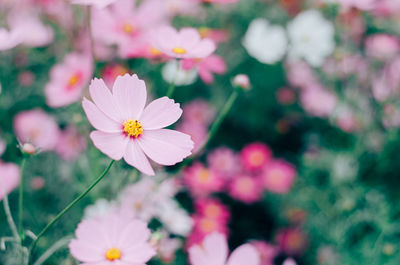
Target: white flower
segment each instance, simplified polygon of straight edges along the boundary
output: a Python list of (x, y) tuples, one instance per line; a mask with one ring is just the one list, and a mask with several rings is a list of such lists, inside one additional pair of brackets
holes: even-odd
[(103, 216), (108, 215), (112, 212), (116, 212), (117, 210), (116, 202), (112, 201), (108, 201), (105, 199), (98, 199), (95, 203), (95, 204), (87, 206), (84, 211), (84, 215), (83, 219), (89, 219)]
[(285, 54), (287, 49), (287, 39), (284, 28), (280, 26), (271, 25), (266, 19), (258, 18), (252, 21), (245, 35), (242, 43), (245, 48), (250, 55), (255, 58), (259, 61), (266, 64), (272, 64), (280, 61)]
[[(162, 75), (164, 80), (169, 83), (175, 83), (176, 86), (181, 86), (193, 84), (196, 81), (197, 77), (197, 72), (195, 69), (189, 70), (191, 71), (186, 71), (181, 68), (176, 60), (172, 60), (167, 63), (166, 63), (162, 69)], [(179, 68), (179, 73), (178, 71)]]
[(334, 39), (334, 28), (331, 22), (325, 19), (319, 11), (313, 10), (309, 10), (301, 13), (294, 18), (288, 25), (288, 32), (291, 45), (289, 55), (292, 59), (304, 58), (311, 66), (317, 67), (322, 65), (326, 57), (330, 55), (333, 51), (335, 46)]
[(175, 200), (169, 199), (171, 200), (166, 200), (162, 202), (158, 205), (158, 217), (168, 231), (177, 235), (185, 236), (189, 234), (193, 226), (193, 222), (191, 218), (185, 210), (181, 208), (179, 204)]

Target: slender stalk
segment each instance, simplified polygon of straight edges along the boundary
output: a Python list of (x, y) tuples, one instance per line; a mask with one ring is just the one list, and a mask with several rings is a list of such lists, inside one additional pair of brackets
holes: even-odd
[(26, 162), (26, 156), (24, 155), (21, 165), (21, 172), (19, 188), (19, 202), (18, 213), (19, 211), (18, 218), (18, 230), (21, 242), (24, 240), (23, 221), (23, 198), (24, 190), (23, 192), (24, 186), (24, 170)]
[(88, 194), (103, 178), (108, 172), (115, 161), (113, 160), (112, 160), (107, 167), (99, 177), (82, 193), (76, 198), (65, 208), (49, 223), (44, 227), (33, 242), (31, 246), (30, 250), (31, 256), (32, 254), (34, 249), (40, 239), (57, 221), (66, 213), (76, 204)]
[(177, 80), (179, 76), (181, 69), (181, 61), (179, 60), (177, 61), (178, 65), (177, 72), (176, 72), (173, 82), (171, 83), (167, 92), (166, 95), (169, 98), (171, 98), (175, 90)]
[(2, 183), (0, 181), (0, 184), (2, 191), (4, 195), (3, 200), (3, 205), (4, 209), (7, 219), (8, 224), (11, 230), (13, 235), (16, 240), (20, 241), (20, 239), (17, 228), (12, 216), (9, 205), (8, 196)]
[(55, 243), (32, 265), (40, 265), (44, 263), (47, 259), (57, 251), (62, 248), (64, 247), (70, 242), (71, 238), (72, 237), (68, 236), (61, 239)]

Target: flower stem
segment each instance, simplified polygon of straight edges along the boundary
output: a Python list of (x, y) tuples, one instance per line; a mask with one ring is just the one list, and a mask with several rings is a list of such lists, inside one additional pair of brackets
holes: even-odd
[(24, 155), (21, 165), (21, 170), (20, 168), (21, 174), (20, 178), (19, 191), (19, 195), (18, 220), (18, 231), (21, 243), (22, 243), (24, 239), (23, 222), (23, 207), (24, 181), (24, 170), (26, 162), (26, 156)]
[(20, 239), (17, 228), (13, 219), (9, 205), (8, 196), (4, 187), (0, 181), (0, 185), (3, 193), (4, 194), (3, 201), (4, 210), (7, 218), (7, 221), (14, 237), (16, 240), (20, 241)]
[(177, 80), (179, 76), (181, 69), (181, 60), (178, 60), (177, 62), (178, 64), (177, 71), (174, 78), (173, 83), (172, 81), (167, 92), (166, 96), (169, 98), (171, 98), (174, 92), (176, 85)]
[(32, 244), (30, 250), (31, 255), (35, 247), (40, 239), (57, 221), (66, 213), (76, 204), (88, 194), (103, 178), (108, 172), (115, 161), (113, 160), (112, 160), (107, 167), (99, 177), (82, 193), (76, 198), (65, 208), (49, 223), (45, 226), (43, 230), (39, 233), (37, 237)]

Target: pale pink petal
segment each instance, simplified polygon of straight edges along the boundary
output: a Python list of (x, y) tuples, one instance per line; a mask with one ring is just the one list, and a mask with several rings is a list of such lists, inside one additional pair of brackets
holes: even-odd
[(213, 55), (210, 56), (203, 60), (203, 62), (207, 67), (209, 70), (213, 72), (218, 74), (222, 74), (226, 72), (226, 64), (224, 60), (221, 56)]
[(140, 146), (148, 157), (154, 161), (162, 165), (173, 165), (182, 161), (186, 157), (190, 155), (194, 145), (189, 135), (177, 131), (166, 129), (161, 129), (157, 130), (153, 130), (145, 131), (138, 140)]
[(70, 251), (73, 256), (77, 259), (82, 262), (98, 262), (104, 259), (104, 254), (102, 249), (96, 247), (96, 244), (89, 244), (81, 240), (76, 240), (74, 239), (70, 242), (69, 247)]
[(140, 122), (141, 122), (145, 130), (151, 130), (158, 129), (169, 126), (174, 123), (179, 119), (182, 114), (182, 110), (179, 104), (174, 102), (175, 101), (167, 97), (163, 97), (158, 99), (151, 102), (144, 110), (140, 118)]
[(125, 161), (132, 166), (136, 168), (140, 171), (148, 175), (154, 175), (154, 172), (148, 160), (138, 143), (138, 140), (130, 140), (125, 154), (124, 157)]
[(208, 68), (204, 67), (200, 67), (198, 71), (198, 73), (201, 79), (207, 84), (209, 84), (213, 83), (214, 79), (214, 77), (213, 75)]
[(118, 104), (123, 120), (132, 119), (137, 120), (140, 116), (144, 108), (146, 101), (147, 94), (146, 87), (144, 81), (139, 79), (136, 75), (132, 75), (126, 74), (123, 76), (118, 76), (114, 84), (113, 89), (113, 94), (117, 104)]
[(115, 101), (113, 97), (111, 92), (102, 79), (94, 78), (89, 87), (91, 97), (92, 97), (93, 101), (100, 110), (110, 118), (119, 123), (121, 123), (125, 120), (123, 120)]
[(191, 52), (195, 58), (202, 58), (206, 57), (210, 55), (216, 50), (216, 46), (214, 42), (212, 40), (208, 39), (205, 39), (201, 40)]
[(124, 155), (127, 149), (129, 138), (123, 135), (122, 132), (116, 133), (108, 133), (100, 131), (93, 131), (90, 135), (94, 145), (102, 152), (111, 158), (115, 160), (120, 160)]
[(135, 221), (132, 221), (122, 230), (118, 236), (118, 245), (122, 247), (127, 246), (136, 246), (137, 244), (141, 244), (149, 239), (151, 234), (149, 229), (147, 229), (147, 225), (145, 222), (137, 220), (133, 220)]
[[(201, 247), (197, 245), (193, 245), (195, 246), (190, 247), (189, 252), (189, 256), (190, 264), (193, 265), (209, 265), (210, 263), (208, 256), (204, 253), (204, 249)], [(223, 264), (222, 262), (221, 264)]]
[(227, 263), (227, 265), (244, 265), (242, 264), (251, 265), (259, 265), (260, 263), (260, 259), (259, 255), (257, 251), (253, 246), (249, 244), (245, 244), (237, 248), (231, 255)]
[(92, 125), (94, 127), (98, 130), (111, 133), (122, 132), (122, 125), (113, 120), (107, 116), (94, 104), (90, 101), (85, 98), (84, 98), (82, 102), (82, 105), (87, 117), (89, 121)]
[(129, 261), (131, 265), (132, 263), (136, 264), (139, 263), (144, 263), (150, 260), (156, 253), (156, 252), (153, 247), (152, 248), (150, 244), (143, 244), (143, 241), (139, 246), (126, 249), (126, 253), (124, 253), (123, 258), (124, 261)]
[(185, 49), (190, 49), (194, 46), (200, 42), (201, 38), (200, 34), (199, 34), (198, 30), (197, 30), (193, 28), (182, 28), (179, 33), (178, 36), (178, 42), (181, 46), (187, 48)]
[(209, 235), (203, 240), (203, 244), (202, 245), (204, 249), (204, 250), (210, 258), (212, 257), (213, 262), (211, 263), (216, 264), (225, 264), (228, 254), (228, 248), (227, 241), (226, 237), (222, 234), (218, 233), (214, 233), (210, 235)]

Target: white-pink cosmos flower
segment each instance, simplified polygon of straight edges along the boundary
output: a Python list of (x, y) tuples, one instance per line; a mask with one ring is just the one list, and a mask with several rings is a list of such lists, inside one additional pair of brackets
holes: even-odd
[(197, 29), (191, 28), (182, 28), (179, 32), (171, 26), (163, 26), (153, 31), (151, 35), (152, 44), (156, 49), (169, 56), (175, 58), (203, 58), (207, 57), (213, 53), (216, 49), (216, 44), (210, 39), (206, 38), (202, 39), (200, 34)]
[(100, 9), (104, 8), (109, 5), (116, 1), (117, 0), (72, 0), (71, 3), (73, 4), (80, 5), (84, 5), (93, 6)]
[(119, 76), (114, 83), (112, 93), (101, 79), (94, 79), (89, 88), (93, 103), (84, 97), (82, 105), (90, 123), (98, 130), (91, 132), (90, 137), (97, 148), (114, 160), (119, 160), (123, 157), (126, 162), (146, 174), (153, 176), (154, 172), (147, 157), (160, 165), (174, 165), (190, 155), (193, 148), (193, 142), (188, 135), (174, 130), (162, 129), (176, 122), (182, 114), (180, 106), (171, 99), (163, 97), (153, 101), (145, 108), (147, 93), (145, 83), (135, 75), (126, 74), (123, 76)]
[(255, 247), (249, 244), (245, 244), (239, 247), (228, 257), (228, 246), (226, 238), (223, 234), (217, 233), (212, 233), (206, 237), (203, 241), (201, 245), (196, 245), (192, 246), (189, 250), (189, 259), (191, 265), (245, 265), (260, 265), (260, 256), (258, 252)]

